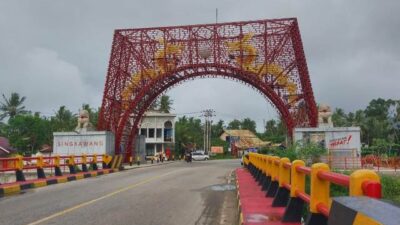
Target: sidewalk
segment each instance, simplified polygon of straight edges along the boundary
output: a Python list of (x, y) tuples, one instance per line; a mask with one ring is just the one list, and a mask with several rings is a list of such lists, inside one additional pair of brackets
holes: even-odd
[(149, 161), (145, 164), (141, 164), (138, 166), (137, 164), (133, 164), (131, 167), (129, 164), (124, 164), (122, 165), (124, 169), (124, 170), (128, 170), (142, 168), (150, 167), (154, 166), (158, 166), (170, 164), (176, 162), (180, 162), (180, 160), (177, 160), (173, 161), (164, 161), (163, 163), (159, 162), (160, 163), (154, 162), (153, 164)]

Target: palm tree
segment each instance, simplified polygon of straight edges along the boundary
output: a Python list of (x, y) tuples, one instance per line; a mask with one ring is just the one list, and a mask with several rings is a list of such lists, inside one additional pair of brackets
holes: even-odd
[(73, 129), (74, 128), (76, 119), (74, 114), (64, 106), (60, 106), (60, 107), (52, 118), (53, 119), (51, 119), (54, 125), (53, 129), (56, 131), (69, 131)]
[(0, 102), (0, 109), (1, 113), (0, 116), (0, 120), (2, 120), (7, 117), (12, 118), (13, 118), (17, 115), (26, 113), (29, 112), (25, 110), (25, 106), (22, 105), (26, 98), (25, 96), (21, 97), (18, 93), (12, 92), (10, 98), (6, 98), (6, 97), (3, 93), (3, 96), (4, 102)]
[(172, 103), (173, 105), (173, 99), (172, 101), (168, 95), (165, 95), (161, 96), (161, 97), (159, 105), (159, 109), (160, 111), (165, 113), (169, 113), (172, 108), (171, 107)]

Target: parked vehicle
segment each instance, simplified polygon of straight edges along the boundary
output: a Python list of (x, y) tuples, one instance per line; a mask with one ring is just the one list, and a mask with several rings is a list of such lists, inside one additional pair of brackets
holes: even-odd
[(197, 152), (193, 152), (192, 155), (192, 160), (197, 160), (195, 161), (204, 160), (209, 160), (209, 155), (203, 153)]

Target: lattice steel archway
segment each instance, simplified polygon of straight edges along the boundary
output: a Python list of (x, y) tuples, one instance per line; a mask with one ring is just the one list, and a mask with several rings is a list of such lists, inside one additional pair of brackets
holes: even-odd
[(110, 130), (116, 133), (116, 152), (120, 152), (120, 146), (124, 146), (126, 155), (130, 156), (134, 140), (142, 115), (157, 96), (170, 87), (190, 79), (208, 76), (220, 76), (242, 81), (258, 90), (275, 106), (285, 122), (290, 135), (294, 127), (312, 127), (317, 125), (317, 109), (313, 94), (297, 22), (296, 18), (280, 19), (184, 26), (115, 30), (113, 44), (105, 87), (101, 111), (99, 117), (98, 130)]

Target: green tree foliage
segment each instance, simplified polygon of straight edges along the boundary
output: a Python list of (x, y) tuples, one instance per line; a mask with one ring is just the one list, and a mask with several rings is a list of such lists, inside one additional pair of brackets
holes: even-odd
[(310, 165), (314, 163), (320, 162), (320, 157), (325, 154), (326, 154), (326, 149), (323, 147), (319, 145), (312, 143), (311, 143), (304, 145), (300, 145), (297, 143), (295, 143), (291, 145), (284, 149), (276, 148), (274, 148), (270, 151), (271, 153), (280, 157), (286, 157), (290, 159), (292, 161), (296, 159), (300, 159), (304, 161), (308, 165)]
[(275, 120), (271, 119), (273, 120), (268, 120), (265, 124), (265, 131), (263, 134), (259, 134), (260, 138), (264, 139), (264, 140), (273, 142), (274, 143), (281, 143), (285, 141), (287, 133), (286, 128), (282, 120), (283, 119)]
[(336, 108), (333, 114), (332, 115), (332, 121), (336, 127), (341, 127), (347, 126), (347, 116), (344, 111), (344, 110), (340, 108)]
[(227, 129), (235, 130), (237, 129), (241, 129), (241, 122), (239, 120), (235, 119), (230, 122), (229, 123), (227, 127)]
[(4, 94), (2, 95), (3, 99), (3, 102), (0, 102), (0, 120), (2, 120), (7, 117), (11, 119), (20, 114), (23, 114), (28, 112), (25, 110), (25, 106), (23, 106), (23, 102), (26, 100), (26, 96), (21, 97), (18, 93), (13, 92), (9, 98), (7, 98)]
[(6, 124), (4, 124), (4, 123), (0, 121), (0, 136), (6, 136), (6, 131), (5, 130)]
[(178, 119), (175, 124), (175, 131), (176, 149), (181, 153), (185, 150), (183, 146), (194, 145), (198, 148), (203, 145), (203, 127), (200, 119), (197, 119), (192, 117), (186, 118), (188, 117), (184, 116), (179, 118)]
[(25, 154), (32, 154), (36, 152), (43, 144), (47, 144), (52, 143), (52, 131), (50, 121), (46, 119), (36, 116), (28, 114), (23, 115), (17, 115), (10, 119), (8, 124), (5, 129), (7, 136), (9, 139), (10, 143), (13, 147), (17, 148), (20, 153)]
[(167, 95), (163, 95), (162, 97), (161, 95), (159, 106), (159, 111), (166, 113), (169, 113), (170, 112), (172, 108), (173, 100)]
[(236, 119), (235, 119), (228, 123), (227, 129), (235, 130), (240, 129), (246, 129), (251, 131), (254, 133), (256, 133), (256, 122), (250, 118), (246, 118), (241, 121)]
[(255, 121), (250, 119), (251, 118), (246, 118), (241, 121), (241, 126), (240, 124), (241, 129), (244, 129), (252, 131), (254, 133), (256, 133), (256, 123)]
[(220, 136), (224, 131), (225, 127), (224, 126), (224, 122), (223, 120), (219, 120), (217, 123), (212, 125), (211, 132), (211, 146), (221, 146), (225, 149), (224, 150), (225, 155), (228, 151), (229, 143), (228, 144), (225, 140), (221, 140), (220, 137)]
[(149, 110), (158, 110), (160, 106), (160, 99), (158, 98), (156, 98), (149, 107)]
[(216, 124), (212, 124), (212, 134), (211, 134), (213, 138), (218, 138), (219, 140), (219, 136), (223, 133), (224, 129), (224, 122), (223, 120), (219, 120)]
[(400, 144), (399, 129), (400, 131), (400, 106), (399, 101), (390, 99), (386, 100), (381, 98), (373, 99), (364, 110), (359, 110), (346, 114), (343, 109), (336, 108), (332, 116), (332, 121), (336, 127), (345, 126), (357, 126), (361, 128), (361, 142), (369, 146), (372, 146), (376, 144), (375, 139), (386, 140), (389, 146), (395, 144)]
[(53, 117), (51, 117), (51, 123), (53, 130), (59, 132), (70, 131), (74, 129), (76, 125), (76, 115), (74, 114), (64, 106), (61, 106)]

